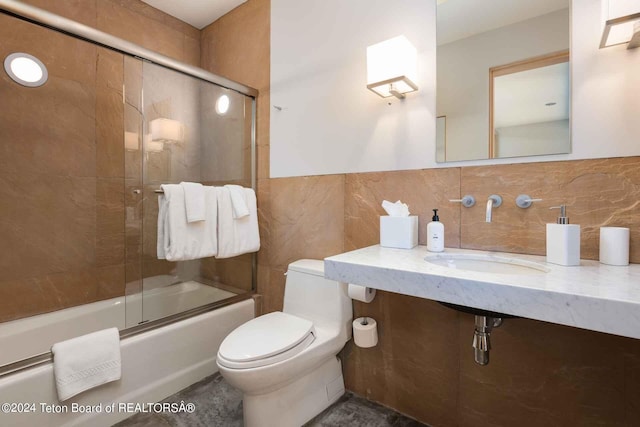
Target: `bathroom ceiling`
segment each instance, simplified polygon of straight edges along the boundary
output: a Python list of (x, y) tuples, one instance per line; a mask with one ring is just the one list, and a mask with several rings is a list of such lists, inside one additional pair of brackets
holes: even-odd
[(246, 1), (247, 0), (186, 0), (182, 1), (168, 0), (142, 0), (147, 4), (181, 20), (199, 29), (203, 28)]
[(445, 44), (481, 33), (570, 7), (570, 0), (492, 0), (490, 6), (485, 1), (471, 0), (438, 0), (437, 13), (437, 45)]

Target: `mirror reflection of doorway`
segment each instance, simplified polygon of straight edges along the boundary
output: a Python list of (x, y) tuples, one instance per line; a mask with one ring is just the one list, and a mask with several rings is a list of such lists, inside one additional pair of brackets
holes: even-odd
[(490, 68), (489, 73), (490, 96), (489, 119), (489, 158), (498, 158), (559, 153), (567, 153), (570, 148), (570, 94), (569, 71), (569, 51), (564, 51)]

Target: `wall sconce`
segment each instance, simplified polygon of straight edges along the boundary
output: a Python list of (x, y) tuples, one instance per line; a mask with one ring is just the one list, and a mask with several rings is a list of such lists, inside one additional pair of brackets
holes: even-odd
[(602, 10), (603, 32), (600, 48), (604, 48), (628, 42), (627, 49), (631, 49), (640, 47), (640, 3), (636, 0), (602, 0)]
[(146, 134), (145, 136), (144, 134), (144, 139), (143, 144), (145, 153), (155, 153), (162, 152), (164, 148), (164, 142), (160, 141), (156, 141), (152, 140), (152, 135), (150, 134)]
[(150, 121), (151, 140), (155, 142), (165, 142), (169, 143), (182, 141), (184, 138), (184, 131), (182, 123), (178, 121), (165, 118), (161, 118)]
[(395, 96), (400, 99), (406, 98), (404, 94), (418, 90), (418, 86), (414, 83), (417, 75), (417, 51), (405, 36), (401, 35), (371, 46), (367, 47), (367, 88), (383, 97)]

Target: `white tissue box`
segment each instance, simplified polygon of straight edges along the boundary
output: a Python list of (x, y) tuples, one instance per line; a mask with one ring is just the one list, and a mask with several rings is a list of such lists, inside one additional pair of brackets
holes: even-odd
[(418, 245), (418, 216), (395, 217), (389, 216), (380, 216), (380, 245), (384, 247), (410, 249)]

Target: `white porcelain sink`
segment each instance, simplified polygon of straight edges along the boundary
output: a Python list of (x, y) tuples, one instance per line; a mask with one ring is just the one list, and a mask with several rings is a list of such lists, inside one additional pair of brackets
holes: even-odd
[(550, 271), (547, 267), (541, 264), (534, 262), (516, 258), (486, 254), (435, 254), (425, 257), (425, 261), (435, 265), (442, 266), (454, 269), (497, 274), (531, 275), (540, 274), (544, 274)]

